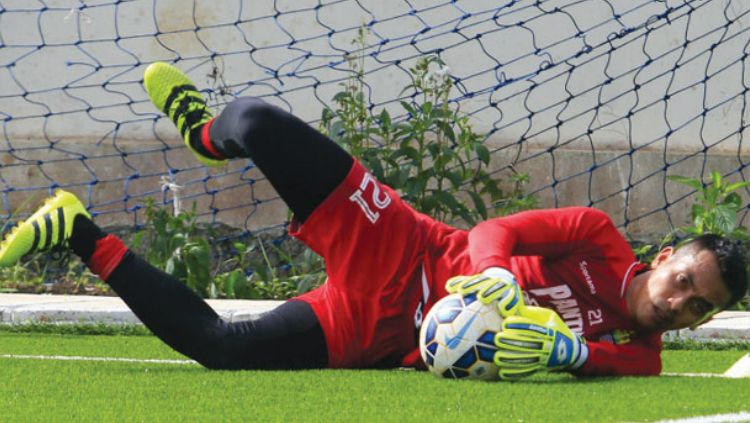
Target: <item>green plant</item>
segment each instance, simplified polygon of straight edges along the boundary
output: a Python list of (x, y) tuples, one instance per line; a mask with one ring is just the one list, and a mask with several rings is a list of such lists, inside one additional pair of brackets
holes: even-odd
[(750, 241), (750, 234), (747, 229), (739, 224), (738, 216), (743, 207), (742, 199), (736, 191), (750, 187), (750, 182), (741, 182), (731, 183), (722, 178), (720, 172), (712, 171), (711, 176), (711, 181), (705, 185), (702, 180), (680, 176), (668, 176), (669, 179), (697, 190), (696, 203), (691, 206), (691, 216), (692, 224), (678, 228), (691, 237), (709, 233), (730, 237), (745, 242)]
[(25, 262), (19, 262), (12, 266), (0, 268), (0, 292), (18, 292), (23, 289), (27, 291), (32, 287), (40, 287), (44, 282), (46, 278), (46, 268), (40, 268), (33, 269), (31, 263)]
[(220, 292), (228, 298), (254, 298), (284, 299), (299, 295), (319, 285), (325, 281), (326, 276), (322, 259), (309, 249), (305, 248), (296, 256), (286, 249), (274, 246), (273, 249), (278, 259), (274, 260), (265, 248), (263, 240), (257, 236), (254, 242), (248, 243), (236, 242), (232, 245), (237, 253), (224, 262), (223, 268), (228, 268), (232, 270), (216, 275), (215, 282)]
[(274, 248), (281, 260), (282, 266), (287, 279), (296, 287), (296, 295), (304, 293), (324, 283), (327, 277), (323, 260), (320, 256), (316, 254), (309, 248), (305, 248), (297, 255), (291, 254), (288, 250), (274, 246)]
[(146, 221), (146, 228), (135, 235), (133, 242), (134, 249), (145, 243), (145, 257), (153, 265), (176, 277), (198, 292), (210, 298), (216, 298), (218, 293), (211, 277), (211, 249), (208, 240), (204, 237), (198, 235), (197, 226), (197, 219), (194, 203), (191, 210), (174, 215), (165, 207), (156, 207), (152, 199), (148, 199), (145, 207)]
[[(737, 191), (750, 187), (750, 182), (739, 182), (731, 183), (722, 177), (720, 173), (712, 170), (710, 182), (705, 183), (700, 179), (681, 176), (669, 176), (668, 179), (696, 190), (695, 202), (691, 207), (690, 215), (691, 224), (680, 227), (666, 235), (662, 240), (658, 249), (651, 245), (645, 245), (634, 249), (634, 253), (643, 261), (651, 261), (656, 253), (664, 246), (674, 244), (676, 239), (681, 239), (678, 246), (698, 236), (709, 233), (723, 236), (740, 241), (746, 245), (750, 240), (750, 232), (744, 227), (740, 225), (739, 214), (743, 209), (743, 201)], [(750, 295), (739, 302), (735, 308), (741, 310), (750, 310)]]
[[(377, 179), (400, 190), (401, 196), (419, 210), (440, 220), (453, 221), (460, 219), (471, 225), (490, 216), (484, 201), (496, 204), (495, 212), (502, 214), (535, 207), (537, 199), (523, 194), (522, 186), (528, 181), (528, 175), (513, 171), (512, 180), (514, 188), (510, 193), (503, 191), (487, 170), (490, 163), (490, 153), (484, 143), (487, 137), (474, 131), (468, 117), (453, 106), (449, 99), (453, 84), (448, 69), (439, 57), (432, 55), (420, 58), (411, 70), (412, 83), (403, 89), (402, 93), (411, 93), (412, 102), (401, 101), (400, 105), (408, 117), (395, 123), (387, 109), (383, 109), (375, 118), (371, 112), (365, 95), (364, 70), (364, 54), (347, 56), (351, 74), (350, 78), (342, 84), (342, 90), (332, 98), (337, 107), (323, 109), (320, 130), (341, 145), (368, 167)], [(366, 31), (361, 28), (354, 42), (360, 53), (366, 49)]]

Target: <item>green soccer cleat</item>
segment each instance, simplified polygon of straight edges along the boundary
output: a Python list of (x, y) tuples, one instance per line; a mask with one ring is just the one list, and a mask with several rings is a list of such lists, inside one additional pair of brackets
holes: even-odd
[(144, 86), (153, 104), (171, 119), (183, 137), (186, 145), (200, 162), (208, 166), (219, 166), (225, 164), (227, 160), (221, 160), (208, 157), (196, 151), (190, 144), (189, 136), (191, 131), (202, 126), (212, 118), (212, 114), (208, 109), (202, 95), (187, 76), (181, 71), (175, 67), (163, 62), (156, 62), (148, 66), (144, 74)]
[(53, 197), (48, 198), (43, 205), (31, 216), (8, 233), (0, 245), (0, 267), (11, 266), (18, 262), (20, 258), (29, 253), (47, 250), (54, 247), (63, 245), (71, 236), (75, 217), (80, 214), (90, 218), (90, 215), (77, 197), (71, 193), (58, 189)]

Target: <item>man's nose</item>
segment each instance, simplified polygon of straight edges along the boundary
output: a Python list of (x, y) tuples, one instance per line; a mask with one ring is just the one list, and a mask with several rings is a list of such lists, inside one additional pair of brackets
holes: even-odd
[(684, 307), (690, 297), (689, 293), (683, 292), (675, 293), (668, 299), (670, 309), (673, 313), (678, 314)]

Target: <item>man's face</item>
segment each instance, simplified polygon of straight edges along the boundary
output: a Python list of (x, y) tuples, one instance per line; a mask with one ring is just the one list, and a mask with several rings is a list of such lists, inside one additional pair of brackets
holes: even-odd
[(718, 262), (713, 252), (687, 247), (677, 253), (671, 247), (661, 251), (652, 264), (653, 270), (639, 275), (633, 280), (626, 296), (629, 310), (641, 328), (650, 331), (661, 331), (679, 329), (692, 326), (700, 322), (717, 309), (723, 309), (732, 297), (721, 278)]

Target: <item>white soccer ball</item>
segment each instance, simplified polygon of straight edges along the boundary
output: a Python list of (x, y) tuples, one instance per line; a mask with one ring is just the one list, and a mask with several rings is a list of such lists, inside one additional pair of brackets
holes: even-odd
[(419, 340), (421, 356), (431, 372), (438, 376), (448, 378), (465, 378), (487, 380), (499, 380), (498, 368), (492, 360), (497, 349), (494, 343), (495, 334), (501, 329), (503, 320), (497, 309), (496, 302), (486, 305), (476, 299), (476, 295), (471, 294), (464, 297), (459, 294), (451, 294), (438, 301), (430, 310), (424, 320), (420, 332)]

